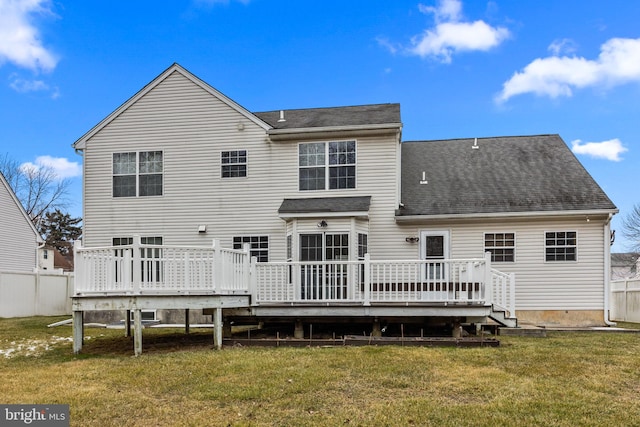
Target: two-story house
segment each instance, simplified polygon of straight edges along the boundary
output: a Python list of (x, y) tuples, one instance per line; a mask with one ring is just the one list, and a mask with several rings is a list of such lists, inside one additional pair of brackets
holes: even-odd
[[(130, 246), (139, 235), (141, 245), (150, 245), (148, 257), (162, 258), (170, 246), (210, 246), (214, 237), (225, 248), (241, 249), (247, 243), (259, 266), (252, 274), (251, 303), (246, 307), (229, 307), (224, 317), (278, 320), (330, 317), (334, 320), (414, 318), (421, 322), (429, 317), (482, 318), (487, 314), (466, 312), (457, 298), (464, 294), (466, 309), (506, 283), (501, 296), (517, 306), (520, 321), (571, 324), (601, 324), (605, 322), (609, 250), (609, 221), (617, 209), (557, 135), (551, 135), (403, 142), (399, 103), (252, 113), (175, 63), (73, 144), (84, 157), (83, 248)], [(169, 267), (158, 264), (153, 272), (153, 281), (164, 281)], [(286, 274), (282, 285), (268, 282), (278, 274)], [(391, 263), (362, 269), (365, 261)], [(375, 301), (394, 310), (375, 310)], [(400, 260), (412, 261), (399, 268)]]
[(0, 244), (0, 271), (34, 272), (38, 267), (38, 248), (44, 242), (18, 199), (3, 175), (0, 172), (0, 228), (2, 232), (2, 240)]

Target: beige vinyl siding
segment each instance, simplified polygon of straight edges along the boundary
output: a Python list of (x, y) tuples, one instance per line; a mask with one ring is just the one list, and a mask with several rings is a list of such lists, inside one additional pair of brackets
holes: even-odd
[(5, 185), (4, 181), (0, 179), (0, 222), (2, 233), (2, 241), (0, 244), (0, 271), (9, 271), (32, 272), (37, 266), (37, 257), (38, 237), (25, 215)]
[[(465, 223), (442, 222), (399, 227), (402, 235), (419, 235), (419, 229), (450, 230), (451, 258), (479, 258), (483, 256), (485, 232), (514, 232), (516, 236), (515, 262), (494, 262), (491, 267), (506, 273), (516, 273), (516, 310), (581, 310), (604, 309), (604, 223), (600, 220), (592, 220), (588, 223), (584, 218), (574, 219), (485, 220), (469, 221)], [(577, 261), (553, 262), (545, 262), (545, 231), (577, 231)], [(419, 256), (420, 242), (416, 244), (401, 244), (398, 250), (402, 257), (414, 258)]]
[[(397, 135), (357, 138), (357, 188), (348, 190), (298, 191), (298, 141), (284, 142), (270, 142), (266, 132), (243, 115), (175, 71), (93, 136), (87, 143), (84, 155), (85, 167), (85, 245), (90, 246), (109, 245), (112, 237), (138, 234), (142, 236), (162, 236), (164, 244), (188, 244), (209, 245), (213, 238), (219, 238), (224, 246), (231, 246), (233, 235), (269, 235), (270, 261), (284, 260), (286, 255), (286, 223), (278, 217), (278, 209), (284, 198), (300, 198), (372, 195), (370, 215), (372, 222), (393, 222), (397, 187), (395, 164)], [(163, 196), (112, 198), (112, 155), (116, 152), (163, 150)], [(247, 178), (220, 178), (220, 158), (222, 150), (248, 150)], [(207, 233), (197, 233), (198, 225), (207, 225)], [(343, 225), (350, 231), (350, 223)]]

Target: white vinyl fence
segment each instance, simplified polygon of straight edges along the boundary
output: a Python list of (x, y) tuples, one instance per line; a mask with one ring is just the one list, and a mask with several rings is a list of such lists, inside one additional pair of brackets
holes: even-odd
[(71, 314), (71, 296), (73, 295), (74, 279), (73, 273), (60, 273), (36, 272), (32, 273), (22, 272), (0, 272), (0, 317), (6, 318), (17, 317), (24, 317), (40, 315), (44, 316), (63, 315)]
[(611, 281), (610, 316), (612, 321), (620, 321), (640, 323), (640, 277), (633, 279)]

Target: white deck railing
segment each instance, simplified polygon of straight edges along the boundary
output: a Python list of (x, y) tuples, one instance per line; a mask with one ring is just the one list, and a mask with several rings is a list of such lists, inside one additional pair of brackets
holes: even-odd
[(255, 265), (255, 278), (257, 285), (257, 294), (255, 300), (257, 304), (320, 302), (352, 302), (367, 305), (378, 302), (422, 303), (431, 302), (443, 302), (492, 303), (493, 297), (500, 296), (500, 307), (514, 306), (513, 301), (501, 299), (507, 295), (514, 295), (513, 291), (507, 288), (513, 285), (512, 277), (491, 269), (489, 257), (476, 259), (428, 261), (424, 260), (409, 260), (373, 261), (367, 255), (363, 261), (290, 262), (279, 262), (259, 263)]
[(170, 246), (141, 244), (137, 235), (131, 245), (91, 248), (85, 248), (77, 241), (74, 249), (76, 279), (74, 292), (77, 295), (103, 293), (122, 294), (161, 293), (248, 293), (250, 281), (250, 260), (247, 246), (242, 250), (220, 248), (219, 241), (214, 240), (213, 247)]
[(461, 303), (493, 305), (508, 312), (512, 318), (515, 312), (515, 276), (492, 269), (489, 252), (483, 258), (458, 260), (395, 260), (389, 261), (371, 260), (368, 254), (360, 261), (290, 262), (257, 263), (255, 259), (250, 262), (248, 244), (243, 250), (223, 249), (216, 240), (212, 247), (183, 247), (141, 244), (137, 236), (132, 245), (97, 248), (84, 248), (78, 243), (75, 248), (76, 295), (99, 294), (187, 293), (251, 294), (254, 305), (318, 303), (343, 303), (367, 305), (378, 303)]

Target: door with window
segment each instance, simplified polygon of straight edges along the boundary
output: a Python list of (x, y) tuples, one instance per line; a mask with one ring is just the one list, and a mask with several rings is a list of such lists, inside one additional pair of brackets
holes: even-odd
[(423, 271), (423, 278), (427, 281), (444, 281), (448, 280), (448, 269), (443, 261), (449, 257), (449, 232), (445, 230), (439, 230), (437, 231), (422, 231), (420, 239), (421, 249), (421, 259), (427, 261), (424, 266)]
[(307, 300), (347, 299), (347, 286), (348, 268), (346, 264), (333, 263), (330, 261), (347, 261), (349, 257), (349, 233), (315, 233), (313, 234), (300, 234), (300, 241), (301, 281), (301, 299)]

